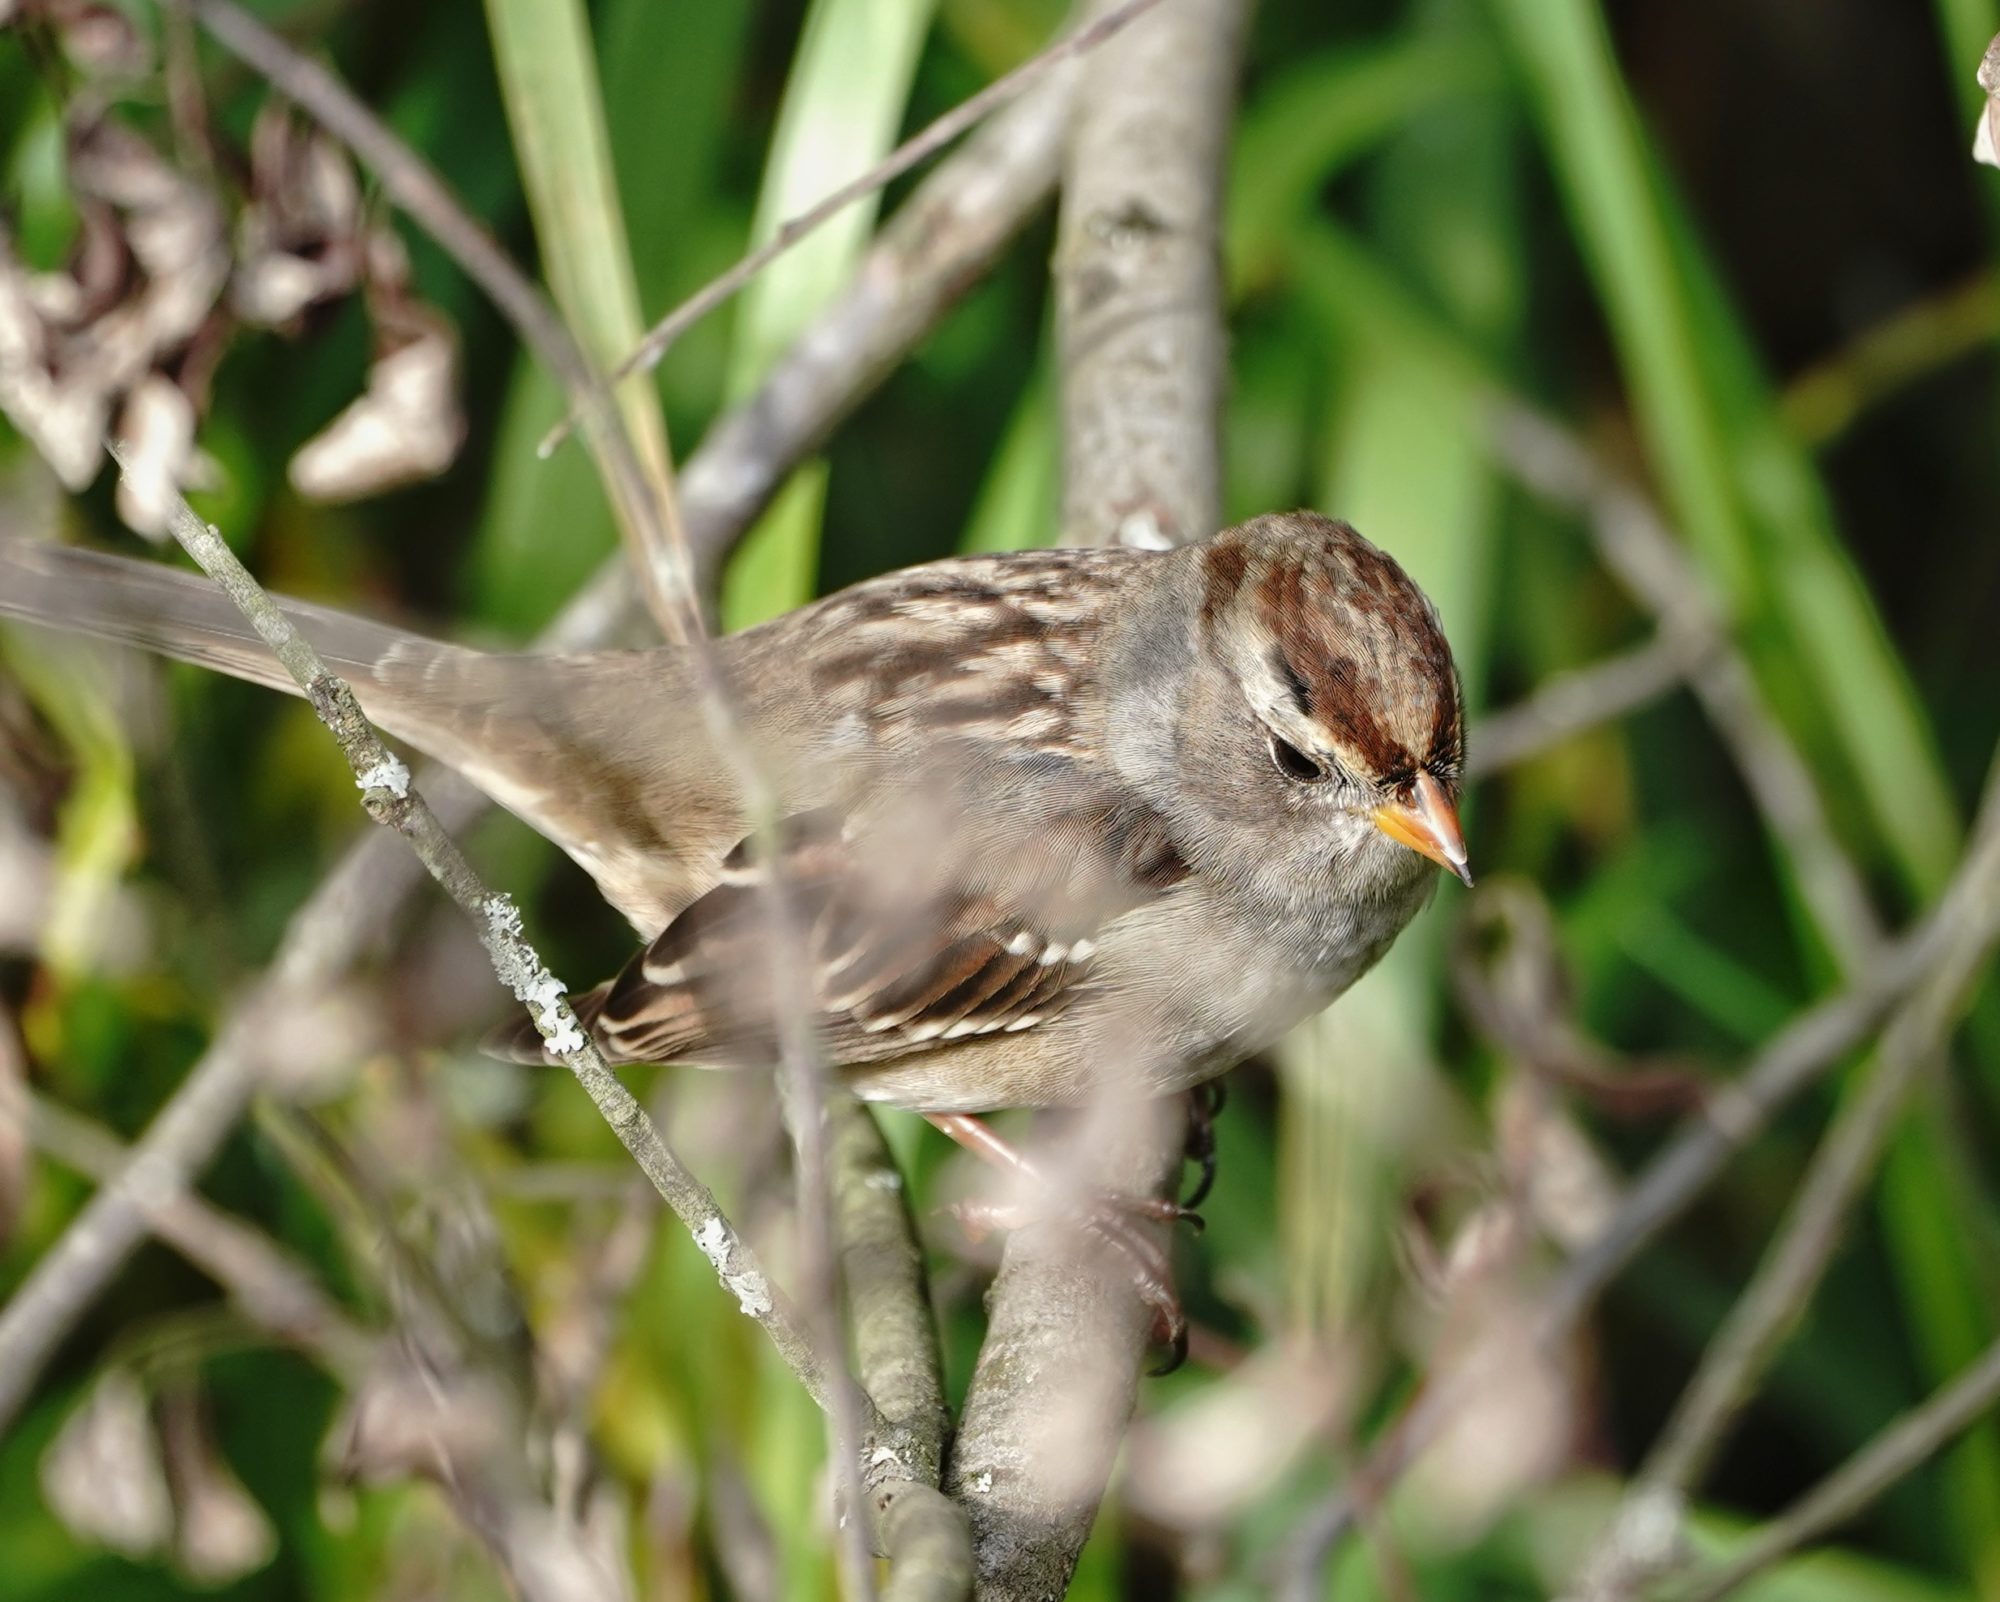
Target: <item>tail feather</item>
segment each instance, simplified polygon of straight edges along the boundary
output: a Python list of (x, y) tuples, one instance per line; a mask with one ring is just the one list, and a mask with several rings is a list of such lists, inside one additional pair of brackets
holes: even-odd
[[(208, 578), (159, 565), (81, 549), (15, 539), (0, 539), (0, 616), (134, 646), (292, 694), (301, 693), (285, 668), (224, 593)], [(280, 607), (335, 671), (353, 680), (366, 703), (381, 663), (439, 658), (456, 650), (393, 628), (309, 603), (278, 597)]]
[[(483, 653), (441, 643), (335, 610), (280, 597), (278, 603), (334, 671), (350, 682), (372, 722), (459, 771), (583, 864), (608, 899), (650, 937), (706, 885), (714, 863), (743, 832), (731, 769), (685, 723), (686, 671), (672, 651), (601, 653), (585, 659)], [(300, 692), (269, 648), (211, 580), (154, 563), (0, 536), (0, 617), (135, 646), (292, 694)]]

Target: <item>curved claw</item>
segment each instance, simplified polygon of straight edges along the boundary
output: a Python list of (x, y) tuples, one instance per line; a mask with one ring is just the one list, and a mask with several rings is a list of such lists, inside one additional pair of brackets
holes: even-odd
[(1189, 1122), (1185, 1153), (1187, 1159), (1200, 1165), (1200, 1173), (1194, 1185), (1183, 1201), (1184, 1207), (1191, 1209), (1200, 1205), (1211, 1192), (1217, 1173), (1217, 1147), (1214, 1122), (1225, 1104), (1226, 1096), (1224, 1082), (1217, 1078), (1189, 1091)]
[(1162, 1377), (1172, 1373), (1185, 1364), (1189, 1351), (1189, 1336), (1187, 1322), (1176, 1301), (1170, 1315), (1157, 1309), (1154, 1328), (1154, 1342), (1167, 1348), (1167, 1354), (1161, 1363), (1147, 1370), (1148, 1377)]

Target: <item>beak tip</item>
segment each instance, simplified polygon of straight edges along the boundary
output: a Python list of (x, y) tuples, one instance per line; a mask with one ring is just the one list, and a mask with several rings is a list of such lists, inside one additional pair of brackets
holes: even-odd
[(1450, 797), (1431, 775), (1420, 772), (1415, 782), (1413, 800), (1386, 802), (1371, 811), (1371, 822), (1391, 839), (1445, 869), (1469, 889), (1474, 883), (1456, 811)]

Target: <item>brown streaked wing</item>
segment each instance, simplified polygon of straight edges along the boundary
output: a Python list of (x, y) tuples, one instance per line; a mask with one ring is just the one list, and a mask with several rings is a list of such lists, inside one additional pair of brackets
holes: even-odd
[[(1009, 907), (991, 893), (942, 895), (892, 914), (871, 899), (831, 810), (789, 819), (782, 833), (782, 860), (794, 906), (807, 927), (815, 1028), (838, 1063), (856, 1065), (901, 1057), (938, 1042), (1027, 1029), (1061, 1013), (1087, 976), (1097, 934), (1107, 922), (1169, 890), (1186, 872), (1155, 819), (1097, 818), (1106, 850), (1091, 880), (1088, 911), (1066, 896), (1064, 931), (1055, 937), (1027, 910)], [(588, 1023), (611, 1061), (747, 1065), (771, 1060), (775, 1052), (768, 918), (762, 871), (746, 842), (726, 858), (720, 883), (692, 904), (612, 982), (591, 993)], [(523, 1026), (500, 1036), (505, 1055), (536, 1061), (541, 1041)]]

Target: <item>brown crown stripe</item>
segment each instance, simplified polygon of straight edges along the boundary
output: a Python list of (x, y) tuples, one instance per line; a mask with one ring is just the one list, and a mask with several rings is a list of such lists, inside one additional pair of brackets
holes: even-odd
[(1285, 562), (1266, 575), (1257, 593), (1262, 618), (1304, 689), (1313, 716), (1325, 727), (1337, 729), (1373, 773), (1383, 775), (1414, 768), (1414, 759), (1408, 748), (1387, 729), (1375, 710), (1384, 697), (1379, 678), (1339, 647), (1349, 643), (1329, 637), (1327, 605), (1307, 592), (1324, 586), (1298, 562)]
[(1222, 612), (1226, 610), (1242, 587), (1247, 577), (1249, 557), (1243, 545), (1234, 539), (1224, 537), (1203, 548), (1202, 557), (1206, 578), (1200, 613), (1203, 626), (1212, 627)]

